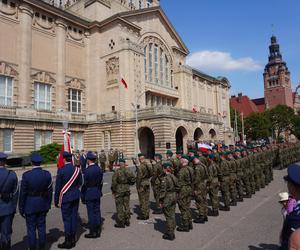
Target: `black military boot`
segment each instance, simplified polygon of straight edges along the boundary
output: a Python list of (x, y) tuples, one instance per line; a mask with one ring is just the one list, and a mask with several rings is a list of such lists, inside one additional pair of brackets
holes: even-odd
[(212, 209), (212, 214), (210, 215), (217, 217), (215, 216), (219, 216), (219, 212), (218, 209), (214, 209), (213, 211)]
[(198, 224), (204, 224), (205, 222), (205, 217), (201, 216), (200, 216), (192, 221), (195, 223)]
[(180, 225), (182, 226), (177, 227), (176, 230), (180, 232), (189, 232), (189, 230), (190, 232), (189, 227), (187, 227)]
[(2, 246), (3, 250), (11, 250), (11, 241), (9, 241), (5, 243), (1, 243), (4, 244)]
[(230, 206), (237, 206), (237, 201), (231, 201)]
[(36, 250), (36, 246), (31, 246), (30, 245), (29, 250)]
[(174, 233), (170, 234), (169, 233), (165, 233), (162, 237), (163, 239), (173, 241), (175, 238), (175, 234)]
[(41, 250), (45, 250), (45, 244), (39, 244), (39, 248), (37, 249)]
[(74, 245), (72, 242), (72, 236), (67, 236), (66, 235), (65, 240), (63, 243), (59, 244), (58, 243), (58, 248), (63, 249), (70, 249), (74, 247), (73, 245)]
[(128, 220), (125, 221), (125, 226), (129, 227), (130, 225), (130, 221)]
[(96, 235), (98, 239), (101, 235), (102, 229), (102, 224), (98, 225), (96, 227)]
[(92, 239), (97, 238), (97, 233), (96, 228), (94, 225), (92, 228), (91, 226), (89, 233), (84, 235), (85, 239), (86, 238)]
[(251, 194), (248, 194), (244, 195), (244, 198), (251, 198), (253, 196)]
[(193, 225), (191, 221), (189, 224), (189, 230), (193, 230)]
[(228, 206), (224, 206), (219, 209), (222, 211), (230, 211), (230, 207)]
[(119, 228), (125, 228), (125, 227), (124, 223), (116, 223), (114, 226), (114, 227)]

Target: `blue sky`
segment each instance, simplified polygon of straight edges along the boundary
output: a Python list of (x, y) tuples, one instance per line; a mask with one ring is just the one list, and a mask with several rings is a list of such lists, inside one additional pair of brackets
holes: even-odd
[(287, 64), (291, 73), (293, 90), (300, 80), (300, 66), (299, 62), (300, 54), (300, 19), (299, 15), (300, 7), (300, 0), (184, 0), (161, 0), (161, 5), (190, 51), (190, 55), (187, 62), (198, 69), (215, 76), (221, 75), (227, 77), (230, 81), (232, 86), (231, 90), (231, 94), (236, 94), (240, 92), (247, 95), (252, 98), (263, 97), (263, 71), (268, 59), (268, 47), (270, 43), (270, 38), (272, 34), (272, 23), (274, 26), (274, 33), (277, 37), (283, 57)]

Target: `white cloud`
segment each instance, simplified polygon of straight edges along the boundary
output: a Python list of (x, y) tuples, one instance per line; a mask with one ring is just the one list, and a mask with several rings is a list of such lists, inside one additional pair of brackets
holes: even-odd
[(228, 71), (257, 71), (262, 69), (261, 65), (250, 57), (234, 59), (229, 52), (203, 50), (205, 51), (199, 51), (191, 54), (187, 59), (187, 64), (191, 66), (200, 70), (205, 70), (209, 71), (213, 70)]

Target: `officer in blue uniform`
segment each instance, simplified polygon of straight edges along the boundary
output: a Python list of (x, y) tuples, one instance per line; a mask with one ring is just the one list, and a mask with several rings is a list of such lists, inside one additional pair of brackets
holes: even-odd
[(52, 183), (52, 178), (50, 172), (41, 168), (42, 157), (37, 153), (33, 153), (31, 157), (31, 161), (33, 168), (23, 174), (21, 183), (19, 203), (19, 211), (21, 215), (26, 218), (26, 222), (29, 250), (36, 250), (37, 242), (36, 229), (38, 233), (38, 240), (39, 250), (44, 250), (46, 242), (46, 218), (47, 212), (51, 209), (52, 195), (53, 190)]
[(17, 176), (14, 171), (8, 170), (5, 167), (6, 161), (8, 156), (0, 151), (0, 250), (11, 250), (11, 244), (12, 224), (14, 216), (16, 209), (18, 197), (18, 180)]
[(82, 176), (79, 168), (74, 167), (72, 163), (72, 154), (68, 152), (63, 152), (64, 163), (64, 167), (58, 170), (56, 179), (55, 194), (55, 206), (61, 208), (61, 210), (64, 226), (65, 240), (62, 244), (58, 244), (58, 248), (63, 249), (70, 249), (76, 246), (76, 233), (78, 221), (78, 214), (79, 202), (81, 194), (80, 192), (80, 188), (82, 184)]
[(293, 232), (294, 231), (300, 228), (300, 165), (295, 164), (291, 164), (288, 168), (288, 175), (284, 177), (285, 181), (287, 181), (287, 185), (289, 194), (297, 201), (296, 206), (292, 212), (286, 216), (286, 218), (284, 222), (281, 234), (281, 246), (280, 250), (289, 250), (288, 245), (290, 237)]
[(82, 151), (80, 157), (80, 163), (81, 169), (83, 172), (86, 167), (87, 162), (87, 158), (85, 153), (86, 152)]
[(90, 231), (89, 234), (85, 234), (85, 238), (96, 238), (100, 237), (101, 231), (101, 227), (102, 223), (101, 218), (100, 201), (102, 194), (102, 190), (103, 172), (101, 168), (95, 163), (97, 156), (92, 152), (87, 152), (87, 168), (83, 172), (84, 180), (84, 184), (81, 189), (82, 195), (82, 203), (86, 204), (88, 217), (88, 222)]

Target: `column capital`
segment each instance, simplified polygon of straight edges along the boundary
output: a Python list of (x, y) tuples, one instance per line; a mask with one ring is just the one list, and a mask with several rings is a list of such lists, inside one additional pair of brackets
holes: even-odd
[(62, 28), (66, 30), (67, 29), (67, 25), (63, 20), (59, 18), (59, 20), (58, 18), (55, 22), (57, 26), (58, 27)]
[(19, 6), (20, 12), (26, 14), (31, 17), (33, 17), (34, 12), (32, 8), (30, 6), (23, 4)]

